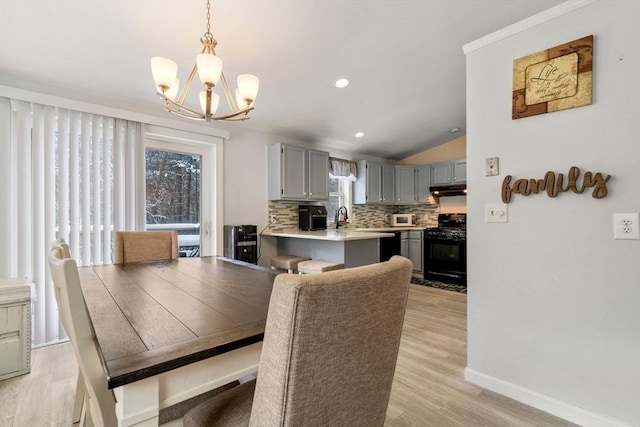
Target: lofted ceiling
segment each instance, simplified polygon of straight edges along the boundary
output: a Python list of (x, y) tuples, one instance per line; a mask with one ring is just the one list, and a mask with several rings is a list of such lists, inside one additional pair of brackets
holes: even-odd
[[(220, 0), (211, 1), (211, 31), (218, 41), (217, 53), (224, 61), (223, 70), (232, 88), (238, 73), (252, 73), (260, 76), (260, 90), (250, 120), (233, 124), (214, 122), (213, 126), (232, 131), (239, 126), (348, 151), (398, 160), (465, 134), (465, 61), (461, 46), (563, 2), (557, 0)], [(201, 48), (199, 40), (206, 28), (206, 2), (202, 0), (0, 0), (0, 84), (166, 117), (155, 90), (149, 62), (152, 56), (169, 57), (178, 63), (178, 77), (184, 82)], [(334, 80), (345, 77), (352, 83), (345, 89), (335, 89)], [(366, 134), (361, 139), (353, 136), (359, 130)], [(460, 128), (459, 133), (449, 133), (451, 128)]]

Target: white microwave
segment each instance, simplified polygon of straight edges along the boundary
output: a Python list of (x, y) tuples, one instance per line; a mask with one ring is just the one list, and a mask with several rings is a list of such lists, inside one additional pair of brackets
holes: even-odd
[(416, 221), (415, 214), (391, 214), (391, 227), (401, 227), (416, 226)]

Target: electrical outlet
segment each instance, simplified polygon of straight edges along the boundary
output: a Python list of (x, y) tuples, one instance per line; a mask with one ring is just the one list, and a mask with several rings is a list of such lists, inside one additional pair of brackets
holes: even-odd
[(640, 213), (628, 213), (624, 214), (613, 214), (614, 230), (614, 239), (633, 239), (637, 240), (640, 239)]

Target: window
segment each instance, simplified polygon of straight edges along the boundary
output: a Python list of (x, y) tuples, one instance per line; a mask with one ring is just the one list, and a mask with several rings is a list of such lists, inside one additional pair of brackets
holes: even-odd
[(344, 206), (347, 208), (348, 212), (351, 212), (351, 181), (347, 179), (330, 178), (329, 183), (329, 200), (324, 205), (327, 209), (328, 221), (333, 222), (337, 211), (339, 207)]

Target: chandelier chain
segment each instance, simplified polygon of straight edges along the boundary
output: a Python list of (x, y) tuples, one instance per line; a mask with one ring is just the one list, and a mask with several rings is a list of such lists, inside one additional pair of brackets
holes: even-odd
[(205, 36), (213, 37), (210, 31), (210, 2), (211, 1), (207, 0), (207, 21), (206, 30)]

